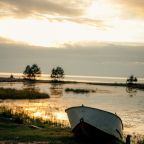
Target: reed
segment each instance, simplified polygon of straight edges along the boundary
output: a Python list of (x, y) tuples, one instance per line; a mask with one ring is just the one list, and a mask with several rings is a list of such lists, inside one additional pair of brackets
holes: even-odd
[(132, 140), (132, 144), (144, 144), (144, 135), (137, 134), (133, 133), (132, 138), (131, 142)]
[(34, 117), (30, 115), (25, 111), (23, 109), (15, 110), (11, 108), (4, 106), (0, 106), (0, 119), (2, 119), (2, 118), (7, 121), (11, 121), (19, 124), (34, 125), (39, 126), (45, 127), (43, 126), (59, 127), (67, 127), (63, 125), (63, 124), (56, 121), (52, 121), (51, 119), (47, 119), (45, 120), (39, 117)]
[(1, 106), (0, 109), (0, 143), (19, 143), (23, 142), (30, 143), (40, 143), (59, 144), (63, 144), (63, 142), (69, 144), (76, 144), (72, 134), (70, 128), (65, 127), (65, 128), (55, 123), (49, 121), (45, 121), (40, 118), (31, 118), (27, 113), (23, 111), (15, 112), (11, 109), (4, 106)]
[(22, 110), (16, 111), (12, 110), (12, 109), (5, 106), (1, 106), (0, 109), (0, 114), (1, 120), (3, 118), (4, 119), (8, 121), (8, 120), (11, 121), (21, 124), (27, 124), (30, 123), (28, 124), (32, 123), (32, 118)]
[(45, 98), (49, 98), (49, 95), (47, 93), (43, 93), (33, 89), (24, 89), (20, 90), (8, 88), (0, 88), (0, 99), (38, 99)]

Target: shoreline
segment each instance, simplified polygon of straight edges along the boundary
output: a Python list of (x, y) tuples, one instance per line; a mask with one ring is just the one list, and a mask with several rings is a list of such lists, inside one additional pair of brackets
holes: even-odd
[(4, 77), (0, 77), (0, 82), (24, 82), (39, 83), (53, 83), (68, 84), (72, 84), (70, 83), (75, 84), (73, 83), (80, 84), (87, 84), (94, 85), (109, 86), (120, 86), (125, 87), (134, 88), (142, 90), (144, 90), (144, 85), (143, 83), (139, 83), (129, 84), (125, 83), (111, 82), (90, 82), (84, 81), (66, 80), (59, 81), (47, 80), (37, 80), (39, 79), (33, 80), (27, 80), (20, 78), (14, 78)]
[(121, 83), (113, 82), (115, 83), (111, 82), (97, 82), (85, 81), (71, 80), (61, 80), (57, 81), (56, 79), (56, 81), (52, 80), (43, 80), (45, 79), (41, 80), (37, 79), (33, 80), (28, 80), (20, 78), (14, 78), (4, 77), (0, 77), (0, 82), (26, 82), (41, 83), (59, 83), (63, 84), (74, 83), (81, 83), (95, 85), (100, 85), (115, 86), (126, 86), (126, 83)]
[[(37, 125), (29, 124), (20, 124), (10, 120), (11, 119), (7, 119), (6, 122), (1, 116), (0, 119), (0, 127), (1, 125), (0, 133), (1, 137), (0, 138), (0, 143), (3, 144), (11, 144), (13, 143), (18, 144), (22, 143), (23, 144), (86, 144), (97, 143), (97, 140), (93, 141), (89, 139), (79, 139), (74, 136), (71, 130), (72, 129), (67, 127), (63, 128), (58, 126), (53, 126), (46, 124)], [(142, 144), (144, 143), (144, 135), (141, 135), (134, 133), (130, 136), (132, 137), (131, 142), (134, 141), (137, 143), (137, 142), (141, 142), (139, 143)], [(124, 134), (123, 139), (124, 143), (126, 140), (126, 138), (127, 134)]]

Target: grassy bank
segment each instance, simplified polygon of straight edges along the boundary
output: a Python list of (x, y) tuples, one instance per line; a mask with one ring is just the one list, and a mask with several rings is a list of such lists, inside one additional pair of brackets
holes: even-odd
[[(36, 143), (43, 144), (41, 143), (54, 144), (90, 144), (93, 142), (77, 139), (75, 138), (72, 133), (70, 128), (66, 127), (62, 127), (62, 125), (54, 123), (49, 121), (45, 121), (41, 119), (33, 118), (32, 118), (23, 111), (15, 112), (13, 112), (13, 110), (3, 106), (4, 107), (0, 107), (0, 143), (11, 144), (16, 144), (20, 142), (27, 143), (33, 143), (38, 144)], [(133, 135), (132, 138), (132, 143), (130, 144), (144, 144), (144, 137), (142, 141), (142, 137), (135, 135)]]
[[(5, 141), (5, 144), (16, 144), (20, 142), (27, 143), (35, 143), (43, 144), (41, 143), (50, 144), (93, 144), (91, 143), (93, 142), (80, 140), (75, 138), (72, 133), (70, 128), (65, 128), (55, 127), (45, 126), (45, 128), (41, 129), (36, 129), (32, 128), (28, 125), (18, 124), (10, 122), (5, 122), (0, 120), (0, 143)], [(130, 144), (144, 144), (144, 140), (138, 140), (137, 142), (137, 137), (134, 137), (132, 143)]]
[(19, 90), (8, 88), (0, 88), (0, 99), (38, 99), (45, 98), (49, 98), (49, 95), (45, 93), (42, 93), (38, 91), (31, 89), (27, 89)]
[(11, 109), (4, 106), (1, 106), (0, 109), (0, 141), (4, 141), (19, 142), (26, 142), (41, 141), (39, 142), (45, 141), (50, 143), (48, 144), (52, 144), (54, 143), (56, 144), (60, 142), (58, 141), (62, 142), (60, 144), (64, 141), (68, 142), (69, 140), (71, 143), (69, 144), (72, 144), (71, 139), (73, 138), (73, 136), (70, 130), (70, 128), (62, 128), (62, 126), (55, 123), (51, 122), (47, 120), (43, 120), (39, 118), (33, 118), (23, 111), (14, 111)]
[(76, 143), (71, 132), (69, 128), (52, 127), (48, 126), (45, 125), (45, 127), (41, 129), (39, 129), (33, 128), (28, 125), (14, 123), (12, 122), (8, 122), (0, 121), (0, 141), (10, 141), (11, 143), (22, 142), (42, 142), (47, 142), (50, 144), (64, 144), (62, 143), (69, 144), (74, 144)]
[(73, 135), (70, 128), (66, 127), (62, 127), (62, 125), (51, 122), (47, 120), (48, 121), (44, 120), (35, 118), (32, 118), (23, 111), (15, 112), (13, 112), (13, 110), (3, 106), (4, 107), (0, 107), (0, 143), (4, 143), (9, 144), (14, 143), (16, 144), (20, 142), (29, 143), (36, 143), (59, 144), (80, 144), (84, 143), (82, 142), (77, 141)]

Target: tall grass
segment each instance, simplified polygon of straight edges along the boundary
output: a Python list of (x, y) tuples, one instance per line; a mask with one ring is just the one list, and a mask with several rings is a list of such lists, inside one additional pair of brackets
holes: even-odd
[(42, 93), (36, 90), (30, 89), (25, 89), (19, 90), (8, 88), (0, 88), (0, 99), (36, 99), (45, 98), (49, 98), (49, 95), (46, 93)]
[(133, 144), (144, 144), (144, 135), (137, 134), (133, 133), (132, 135), (131, 142)]
[(26, 124), (31, 125), (42, 126), (46, 125), (44, 126), (59, 127), (66, 127), (61, 123), (59, 123), (50, 119), (46, 120), (48, 119), (45, 120), (39, 117), (36, 117), (32, 116), (28, 113), (22, 109), (18, 110), (15, 110), (11, 108), (4, 106), (0, 106), (0, 118), (5, 118), (3, 119), (11, 121), (21, 124)]

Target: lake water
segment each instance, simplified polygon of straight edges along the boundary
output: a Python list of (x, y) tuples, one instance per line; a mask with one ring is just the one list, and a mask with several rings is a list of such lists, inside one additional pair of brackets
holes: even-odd
[[(72, 106), (78, 106), (84, 104), (84, 105), (101, 109), (115, 113), (120, 116), (123, 122), (124, 126), (124, 132), (127, 133), (131, 134), (133, 133), (144, 134), (144, 91), (133, 89), (134, 90), (128, 89), (124, 87), (104, 86), (84, 84), (76, 83), (78, 84), (60, 84), (40, 83), (32, 84), (16, 82), (12, 83), (5, 82), (1, 82), (0, 87), (11, 88), (21, 89), (26, 88), (31, 88), (39, 90), (42, 92), (46, 92), (50, 95), (50, 99), (30, 100), (0, 100), (0, 105), (6, 105), (13, 108), (14, 109), (23, 109), (32, 115), (36, 117), (41, 117), (45, 119), (49, 119), (49, 118), (53, 120), (64, 124), (65, 125), (69, 125), (69, 124), (66, 112), (65, 114), (65, 109)], [(65, 92), (66, 87), (67, 88), (72, 88), (76, 89), (79, 88), (95, 90), (96, 91), (95, 93), (81, 94), (77, 94), (70, 92)]]

